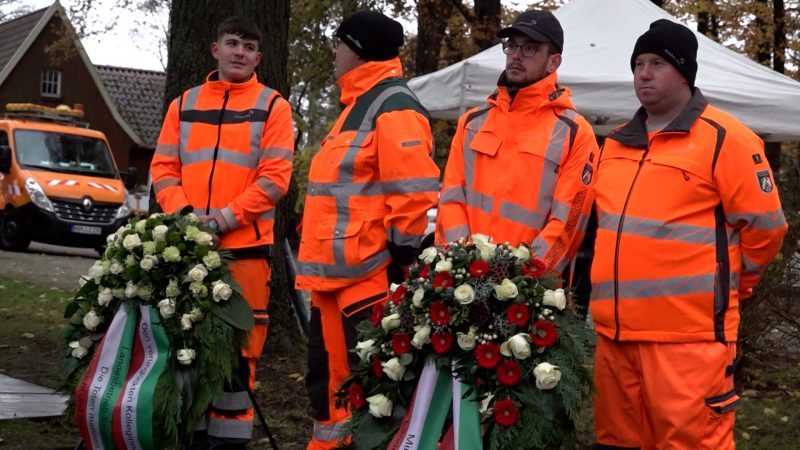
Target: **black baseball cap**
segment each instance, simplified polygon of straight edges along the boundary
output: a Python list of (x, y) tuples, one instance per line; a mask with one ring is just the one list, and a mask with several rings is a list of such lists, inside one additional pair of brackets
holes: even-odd
[(529, 10), (522, 13), (517, 17), (512, 25), (503, 29), (498, 33), (498, 37), (503, 38), (507, 38), (515, 31), (521, 33), (537, 42), (548, 42), (553, 43), (559, 53), (563, 52), (563, 29), (558, 20), (553, 14), (548, 11), (538, 10)]

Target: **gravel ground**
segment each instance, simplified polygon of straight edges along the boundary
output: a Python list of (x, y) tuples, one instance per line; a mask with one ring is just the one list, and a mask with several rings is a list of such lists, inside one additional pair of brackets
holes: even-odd
[(50, 285), (69, 292), (77, 288), (77, 282), (80, 276), (85, 273), (99, 256), (94, 250), (54, 246), (36, 243), (32, 243), (27, 252), (11, 252), (0, 250), (0, 276), (39, 285)]

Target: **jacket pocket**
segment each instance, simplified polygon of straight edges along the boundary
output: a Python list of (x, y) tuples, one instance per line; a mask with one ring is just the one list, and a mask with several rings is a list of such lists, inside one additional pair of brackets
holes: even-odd
[(496, 155), (502, 143), (502, 139), (490, 132), (482, 131), (484, 132), (478, 132), (470, 144), (470, 150), (490, 156)]

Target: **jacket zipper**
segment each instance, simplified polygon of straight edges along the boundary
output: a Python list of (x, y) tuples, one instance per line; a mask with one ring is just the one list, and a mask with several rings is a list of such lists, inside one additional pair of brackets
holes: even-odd
[(212, 192), (212, 188), (213, 178), (217, 161), (221, 136), (221, 130), (227, 103), (229, 98), (229, 94), (230, 90), (226, 90), (224, 96), (223, 102), (218, 121), (217, 138), (213, 154), (212, 165), (209, 176), (208, 185), (208, 197), (205, 215), (210, 214), (210, 207)]
[(649, 142), (644, 152), (630, 186), (621, 214), (616, 238), (614, 262), (614, 314), (616, 330), (615, 332), (614, 341), (618, 343), (620, 334), (619, 311), (619, 257), (621, 237), (622, 232), (627, 209), (633, 189), (650, 148)]

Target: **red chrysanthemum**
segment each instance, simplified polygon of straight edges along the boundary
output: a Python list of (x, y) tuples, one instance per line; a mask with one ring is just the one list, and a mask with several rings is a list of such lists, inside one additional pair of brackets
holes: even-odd
[(392, 336), (391, 346), (393, 351), (396, 355), (401, 355), (408, 352), (410, 348), (411, 339), (408, 333), (398, 333)]
[(497, 378), (500, 383), (506, 386), (514, 386), (520, 381), (521, 373), (521, 368), (516, 362), (510, 359), (504, 359), (497, 369)]
[(545, 263), (537, 258), (532, 258), (529, 262), (522, 266), (521, 271), (523, 275), (530, 276), (536, 278), (538, 278), (545, 274), (547, 270)]
[(371, 322), (373, 327), (377, 327), (381, 325), (382, 320), (384, 312), (384, 306), (382, 302), (374, 304), (371, 314)]
[(430, 304), (430, 317), (432, 325), (442, 326), (447, 325), (449, 321), (451, 313), (446, 305), (441, 301), (435, 301)]
[(507, 398), (495, 402), (494, 407), (494, 416), (496, 421), (500, 426), (507, 427), (513, 426), (517, 422), (519, 411), (514, 405), (511, 399)]
[(363, 408), (366, 404), (363, 389), (359, 384), (355, 383), (350, 385), (349, 392), (349, 402), (352, 407), (359, 410)]
[(407, 286), (406, 288), (405, 284), (400, 284), (397, 288), (392, 295), (393, 303), (398, 306), (403, 299), (408, 291)]
[(376, 378), (381, 379), (383, 376), (383, 368), (381, 364), (381, 362), (378, 356), (376, 355), (372, 355), (371, 360), (372, 366), (371, 366), (373, 374), (374, 374)]
[(426, 279), (429, 277), (430, 271), (430, 267), (429, 265), (425, 265), (420, 269), (419, 276), (421, 278)]
[(437, 332), (431, 334), (431, 343), (432, 347), (436, 353), (441, 354), (447, 354), (452, 347), (453, 341), (453, 337), (451, 333), (447, 332)]
[(490, 369), (495, 368), (499, 363), (501, 358), (500, 353), (500, 346), (492, 342), (484, 344), (478, 344), (474, 350), (477, 363), (479, 367)]
[(439, 272), (434, 276), (433, 285), (434, 288), (445, 288), (453, 286), (454, 282), (453, 277), (447, 272)]
[(488, 263), (482, 260), (476, 260), (469, 264), (468, 268), (471, 276), (475, 277), (479, 277), (487, 275), (490, 271), (490, 267)]
[(555, 344), (558, 335), (556, 326), (553, 322), (542, 320), (537, 320), (532, 326), (536, 329), (530, 333), (532, 343), (538, 347), (549, 347)]
[(525, 327), (528, 323), (530, 319), (530, 314), (528, 306), (524, 304), (515, 303), (515, 304), (510, 305), (507, 311), (507, 319), (509, 323), (515, 325), (519, 327)]

